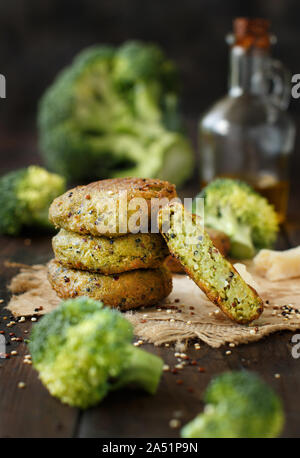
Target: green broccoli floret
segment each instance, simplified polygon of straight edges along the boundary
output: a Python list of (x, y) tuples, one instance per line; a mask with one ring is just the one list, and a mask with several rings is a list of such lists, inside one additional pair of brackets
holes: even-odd
[(280, 399), (272, 389), (255, 374), (248, 371), (234, 371), (225, 373), (212, 380), (205, 393), (204, 398), (206, 405), (204, 413), (200, 414), (193, 420), (182, 428), (181, 435), (185, 438), (270, 438), (277, 437), (281, 432), (284, 421), (284, 415), (282, 405)]
[(256, 251), (262, 248), (268, 248), (272, 246), (275, 241), (279, 228), (277, 215), (273, 207), (266, 199), (256, 192), (247, 184), (238, 180), (220, 178), (213, 181), (208, 185), (204, 189), (197, 197), (204, 197), (204, 209), (205, 225), (212, 228), (223, 231), (230, 237), (231, 243), (231, 256), (235, 258), (250, 258), (254, 256)]
[(163, 361), (158, 357), (135, 347), (131, 343), (133, 332), (131, 324), (117, 311), (104, 307), (102, 303), (85, 297), (63, 301), (54, 311), (44, 317), (35, 325), (31, 334), (29, 346), (34, 366), (39, 373), (39, 377), (50, 393), (69, 405), (84, 408), (91, 406), (102, 400), (110, 391), (130, 385), (140, 388), (151, 394), (155, 393), (161, 376)]
[(0, 233), (4, 234), (15, 235), (19, 234), (24, 226), (51, 227), (48, 218), (48, 210), (51, 203), (57, 196), (65, 192), (65, 179), (59, 175), (50, 173), (38, 166), (30, 166), (27, 168), (21, 169), (8, 173), (0, 178)]
[[(38, 123), (41, 149), (45, 162), (50, 169), (65, 176), (72, 181), (97, 179), (120, 176), (159, 177), (180, 184), (191, 174), (193, 167), (193, 154), (189, 143), (183, 134), (178, 110), (177, 95), (177, 76), (173, 65), (157, 46), (134, 41), (116, 48), (99, 45), (85, 50), (76, 57), (70, 66), (61, 72), (42, 98), (39, 106)], [(169, 173), (168, 163), (177, 164), (176, 173)]]

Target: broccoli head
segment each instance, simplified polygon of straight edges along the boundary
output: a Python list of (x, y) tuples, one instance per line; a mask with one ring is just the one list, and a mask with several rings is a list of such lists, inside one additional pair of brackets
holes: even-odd
[[(180, 184), (189, 176), (193, 168), (193, 156), (190, 144), (182, 132), (177, 100), (177, 76), (173, 65), (157, 46), (134, 41), (116, 48), (100, 45), (89, 48), (80, 53), (69, 66), (60, 73), (54, 82), (46, 91), (39, 104), (38, 121), (40, 145), (45, 162), (50, 169), (65, 176), (72, 181), (98, 179), (121, 176), (159, 177)], [(176, 165), (176, 173), (169, 173), (169, 162)]]
[(39, 373), (39, 377), (52, 395), (58, 397), (63, 403), (82, 408), (86, 408), (99, 402), (111, 391), (125, 386), (132, 385), (142, 389), (149, 393), (154, 394), (157, 388), (161, 375), (163, 363), (160, 358), (133, 346), (131, 342), (133, 336), (132, 325), (117, 311), (104, 307), (102, 303), (85, 297), (63, 301), (54, 311), (44, 317), (35, 325), (31, 334), (29, 346), (34, 366)]
[(256, 251), (262, 248), (268, 248), (272, 246), (276, 239), (279, 227), (277, 215), (272, 205), (266, 199), (256, 192), (247, 184), (242, 181), (224, 178), (220, 178), (213, 181), (202, 190), (198, 197), (204, 197), (205, 225), (212, 228), (223, 231), (230, 237), (231, 243), (231, 256), (235, 258), (250, 258), (254, 256)]
[(38, 166), (30, 166), (27, 168), (21, 169), (8, 173), (0, 178), (0, 233), (4, 234), (15, 235), (19, 234), (24, 226), (51, 227), (48, 218), (48, 210), (52, 200), (65, 191), (65, 179), (57, 174), (50, 173)]
[(272, 389), (255, 374), (247, 371), (233, 371), (221, 375), (212, 380), (205, 393), (204, 398), (206, 405), (204, 413), (200, 414), (193, 420), (182, 428), (182, 437), (189, 438), (268, 438), (277, 437), (281, 432), (284, 421), (284, 415), (282, 405), (280, 399)]

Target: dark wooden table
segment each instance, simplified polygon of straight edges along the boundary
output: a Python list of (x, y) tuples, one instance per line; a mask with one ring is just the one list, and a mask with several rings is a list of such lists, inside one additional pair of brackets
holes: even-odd
[[(11, 332), (23, 338), (29, 337), (26, 333), (32, 324), (30, 320), (9, 328), (6, 325), (11, 316), (3, 309), (9, 297), (6, 287), (7, 283), (15, 271), (4, 267), (3, 261), (7, 259), (31, 264), (45, 262), (51, 257), (51, 246), (49, 236), (37, 236), (31, 238), (31, 244), (24, 238), (3, 237), (0, 242), (1, 261), (0, 266), (2, 308), (0, 319), (0, 327), (4, 332), (8, 342), (7, 351), (17, 350), (19, 355), (0, 360), (0, 437), (168, 437), (178, 437), (179, 433), (178, 429), (171, 429), (168, 422), (180, 412), (183, 425), (203, 409), (202, 395), (211, 377), (226, 370), (246, 368), (258, 372), (282, 396), (286, 415), (286, 425), (283, 433), (283, 437), (300, 437), (300, 359), (293, 359), (291, 352), (291, 333), (287, 332), (273, 334), (259, 342), (232, 348), (230, 356), (225, 353), (229, 348), (225, 346), (219, 349), (213, 349), (203, 343), (200, 350), (195, 350), (193, 344), (188, 348), (187, 354), (198, 362), (197, 366), (189, 365), (177, 375), (165, 371), (157, 394), (153, 397), (140, 392), (132, 391), (117, 392), (108, 396), (100, 405), (83, 412), (63, 405), (57, 400), (51, 397), (39, 381), (32, 367), (23, 363), (23, 357), (27, 352), (26, 343), (11, 342)], [(298, 244), (300, 240), (300, 229), (294, 226), (288, 229), (287, 234), (280, 237), (278, 246), (282, 248)], [(159, 355), (172, 367), (176, 364), (173, 348), (155, 348), (150, 344), (142, 347)], [(17, 388), (20, 381), (26, 382), (25, 389)], [(205, 372), (198, 372), (198, 366), (205, 367)], [(275, 373), (280, 373), (280, 378), (274, 378)], [(178, 380), (182, 380), (182, 384), (178, 384)]]
[[(283, 437), (300, 437), (300, 360), (292, 358), (290, 341), (293, 334), (289, 332), (277, 333), (258, 342), (233, 348), (231, 355), (226, 355), (228, 345), (215, 350), (202, 343), (200, 350), (195, 350), (192, 344), (187, 350), (187, 354), (198, 362), (198, 366), (189, 366), (176, 376), (165, 371), (157, 394), (153, 397), (140, 392), (122, 391), (110, 395), (98, 406), (83, 412), (63, 405), (51, 396), (38, 380), (36, 372), (29, 365), (23, 364), (23, 355), (28, 352), (24, 343), (10, 342), (10, 331), (23, 338), (29, 337), (24, 333), (32, 327), (30, 320), (7, 329), (4, 317), (10, 315), (3, 309), (9, 298), (7, 283), (16, 271), (4, 267), (3, 261), (7, 260), (29, 264), (44, 263), (52, 257), (50, 237), (30, 234), (21, 238), (0, 237), (0, 298), (5, 300), (0, 305), (0, 330), (4, 330), (8, 342), (7, 351), (18, 350), (18, 355), (6, 360), (0, 358), (0, 437), (179, 437), (179, 430), (169, 428), (169, 422), (179, 411), (182, 415), (181, 420), (183, 425), (203, 409), (202, 395), (211, 377), (225, 370), (247, 368), (257, 372), (276, 389), (283, 399), (286, 416), (286, 422)], [(298, 174), (299, 166), (298, 154), (294, 154), (291, 169), (291, 194), (289, 210), (289, 225), (278, 241), (278, 248), (283, 249), (300, 244), (300, 232), (299, 209), (300, 191)], [(39, 163), (40, 159), (36, 149), (36, 140), (34, 135), (18, 135), (15, 141), (1, 165), (2, 172), (32, 163)], [(143, 348), (159, 355), (172, 367), (176, 364), (173, 348), (157, 347), (145, 344)], [(181, 197), (191, 197), (197, 193), (197, 177), (181, 194)], [(188, 125), (191, 137), (195, 137), (196, 121), (191, 119)], [(26, 388), (22, 389), (17, 387), (19, 381), (26, 382)], [(13, 138), (8, 137), (6, 143), (1, 142), (7, 149)], [(199, 366), (204, 367), (206, 372), (197, 371)], [(275, 373), (282, 375), (279, 379), (274, 378)], [(297, 152), (300, 145), (300, 137), (296, 148)], [(300, 129), (300, 117), (296, 123)], [(27, 242), (28, 237), (32, 241), (30, 246)], [(183, 380), (182, 384), (178, 385), (177, 380)]]

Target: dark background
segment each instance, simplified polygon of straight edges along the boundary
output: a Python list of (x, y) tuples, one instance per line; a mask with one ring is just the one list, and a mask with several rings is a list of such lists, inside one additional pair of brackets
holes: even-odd
[[(84, 47), (99, 42), (118, 44), (131, 38), (158, 42), (176, 62), (180, 71), (182, 83), (182, 108), (191, 137), (195, 141), (198, 116), (226, 91), (228, 67), (228, 50), (223, 37), (231, 30), (232, 18), (238, 16), (266, 17), (272, 21), (272, 29), (279, 39), (273, 50), (273, 56), (283, 61), (293, 73), (300, 73), (300, 2), (295, 0), (252, 0), (248, 2), (240, 0), (59, 0), (0, 0), (0, 72), (7, 77), (7, 99), (0, 99), (0, 173), (22, 165), (39, 162), (35, 122), (38, 99), (60, 69), (71, 61), (73, 56)], [(8, 350), (18, 350), (19, 355), (4, 362), (0, 370), (0, 437), (178, 437), (179, 431), (168, 427), (174, 411), (183, 411), (183, 424), (192, 419), (202, 408), (203, 392), (212, 376), (228, 370), (245, 368), (258, 372), (278, 393), (283, 400), (287, 419), (283, 437), (299, 437), (300, 413), (300, 362), (291, 357), (291, 333), (277, 334), (267, 339), (234, 348), (231, 355), (226, 355), (227, 346), (217, 349), (201, 344), (200, 352), (191, 346), (188, 350), (191, 360), (195, 359), (206, 371), (201, 373), (192, 365), (177, 375), (165, 373), (159, 392), (153, 398), (134, 391), (115, 393), (97, 407), (81, 412), (63, 405), (49, 395), (41, 385), (30, 366), (23, 364), (23, 355), (29, 353), (24, 343), (12, 342)], [(6, 237), (0, 238), (0, 296), (2, 301), (0, 327), (8, 335), (8, 329), (1, 315), (8, 314), (3, 307), (9, 297), (7, 286), (15, 270), (8, 269), (4, 263), (6, 259), (27, 264), (44, 263), (49, 259), (51, 249), (49, 236), (29, 236), (33, 239)], [(299, 134), (291, 163), (292, 183), (289, 216), (291, 229), (281, 234), (277, 247), (283, 249), (300, 244), (300, 227), (292, 224), (300, 220), (299, 203), (300, 195), (299, 170), (300, 144)], [(159, 354), (172, 368), (174, 364), (174, 349), (149, 345), (142, 348)], [(300, 99), (292, 101), (290, 109), (300, 131)], [(19, 336), (25, 337), (23, 325), (28, 331), (31, 321), (11, 328)], [(184, 191), (190, 195), (198, 189), (196, 178)], [(23, 391), (16, 387), (19, 380), (27, 383)], [(180, 376), (184, 384), (175, 383)], [(280, 379), (273, 378), (275, 373), (280, 373)]]
[[(82, 0), (78, 1), (56, 0), (10, 0), (0, 2), (0, 73), (5, 75), (7, 82), (7, 99), (0, 99), (0, 147), (1, 161), (0, 168), (2, 172), (30, 162), (39, 162), (35, 123), (38, 99), (59, 70), (68, 63), (76, 53), (85, 47), (98, 42), (117, 44), (132, 38), (159, 43), (170, 57), (174, 59), (180, 71), (182, 87), (182, 110), (187, 121), (190, 136), (195, 140), (197, 117), (213, 102), (224, 94), (227, 88), (228, 52), (224, 37), (231, 29), (233, 17), (240, 16), (265, 17), (272, 21), (272, 29), (279, 41), (273, 48), (273, 56), (283, 61), (292, 73), (300, 73), (299, 53), (300, 49), (300, 3), (295, 0), (253, 0), (249, 2), (238, 0), (113, 0)], [(293, 100), (290, 110), (300, 128), (300, 100)], [(298, 141), (291, 164), (293, 172), (299, 168), (298, 152), (299, 146)], [(292, 195), (298, 188), (298, 180), (296, 176), (292, 185)]]

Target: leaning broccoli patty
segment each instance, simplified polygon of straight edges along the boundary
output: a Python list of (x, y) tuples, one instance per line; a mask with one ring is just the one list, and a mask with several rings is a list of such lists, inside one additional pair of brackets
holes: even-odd
[(211, 301), (218, 305), (225, 314), (233, 320), (241, 324), (250, 322), (259, 317), (263, 310), (263, 302), (255, 290), (246, 283), (230, 263), (223, 257), (219, 251), (213, 244), (209, 236), (204, 230), (199, 217), (193, 215), (186, 211), (182, 205), (178, 203), (174, 203), (166, 206), (158, 213), (158, 221), (161, 232), (165, 239), (172, 254), (179, 259), (186, 272), (205, 293)]
[[(214, 245), (220, 252), (223, 256), (227, 257), (230, 247), (230, 240), (228, 236), (224, 233), (218, 230), (213, 229), (209, 228), (205, 228), (205, 230), (209, 236), (212, 241)], [(185, 273), (185, 272), (178, 259), (171, 255), (166, 258), (164, 263), (165, 267), (169, 269), (173, 273)]]
[[(111, 237), (122, 236), (127, 233), (133, 232), (129, 227), (147, 225), (145, 232), (150, 232), (151, 227), (147, 224), (151, 221), (156, 224), (156, 217), (157, 213), (155, 205), (163, 198), (164, 205), (177, 196), (175, 185), (156, 179), (124, 178), (98, 181), (85, 186), (79, 186), (70, 190), (53, 201), (49, 211), (49, 217), (54, 225), (76, 233), (96, 235), (96, 236), (105, 235)], [(132, 202), (133, 198), (139, 199)], [(154, 204), (152, 199), (157, 199)]]
[(107, 274), (115, 274), (137, 269), (156, 268), (160, 266), (164, 259), (170, 253), (163, 238), (160, 234), (130, 234), (115, 238), (99, 237), (88, 235), (81, 235), (61, 229), (59, 233), (52, 239), (53, 250), (56, 258), (62, 265), (73, 268), (92, 271)]
[(54, 290), (57, 292), (58, 296), (64, 299), (79, 296), (87, 296), (97, 300), (102, 300), (106, 306), (117, 307), (123, 310), (153, 305), (168, 296), (172, 289), (172, 278), (170, 272), (163, 268), (155, 269), (141, 269), (123, 273), (116, 275), (106, 275), (73, 269), (64, 267), (55, 260), (51, 260), (48, 265), (48, 278)]

